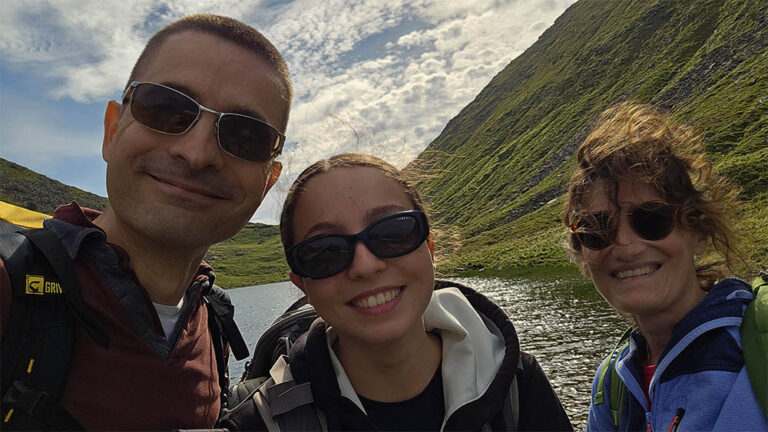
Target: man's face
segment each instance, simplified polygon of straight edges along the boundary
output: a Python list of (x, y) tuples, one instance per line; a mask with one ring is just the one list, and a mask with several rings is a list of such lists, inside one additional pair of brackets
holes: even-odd
[[(281, 170), (279, 162), (252, 162), (236, 158), (221, 150), (214, 133), (215, 115), (204, 111), (195, 125), (183, 135), (168, 135), (150, 129), (134, 119), (130, 107), (111, 102), (105, 117), (105, 135), (102, 153), (107, 165), (107, 189), (116, 224), (124, 231), (179, 247), (205, 247), (230, 237), (240, 230), (253, 214)], [(185, 93), (206, 107), (222, 112), (240, 113), (259, 118), (273, 125), (284, 125), (288, 102), (283, 98), (282, 85), (274, 68), (261, 57), (233, 43), (210, 34), (187, 31), (170, 36), (151, 59), (136, 80), (162, 84)]]

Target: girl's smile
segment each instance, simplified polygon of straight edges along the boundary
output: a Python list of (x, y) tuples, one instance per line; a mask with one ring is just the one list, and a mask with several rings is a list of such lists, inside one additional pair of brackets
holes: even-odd
[(363, 314), (375, 315), (387, 312), (395, 307), (400, 300), (400, 296), (403, 291), (404, 287), (382, 287), (362, 293), (351, 300), (349, 304)]

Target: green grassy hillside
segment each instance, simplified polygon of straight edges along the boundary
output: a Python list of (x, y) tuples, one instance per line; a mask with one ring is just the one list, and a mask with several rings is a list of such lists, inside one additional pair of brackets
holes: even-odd
[(433, 216), (442, 224), (458, 227), (465, 237), (463, 248), (443, 261), (442, 270), (447, 273), (484, 269), (500, 270), (531, 266), (564, 266), (568, 263), (561, 246), (565, 236), (559, 220), (565, 184), (573, 167), (573, 153), (598, 114), (612, 104), (629, 99), (652, 104), (671, 112), (675, 119), (691, 124), (705, 132), (706, 147), (719, 173), (729, 176), (744, 189), (740, 197), (747, 203), (741, 218), (752, 263), (768, 264), (768, 136), (768, 2), (725, 0), (669, 1), (627, 0), (581, 0), (568, 9), (530, 48), (498, 74), (477, 97), (454, 118), (409, 168), (427, 173), (419, 187), (430, 202)]
[(226, 288), (248, 286), (288, 280), (289, 268), (284, 258), (278, 226), (250, 223), (231, 239), (212, 246), (209, 250), (205, 260), (214, 267), (216, 278), (216, 284)]
[(0, 158), (0, 200), (22, 207), (50, 215), (60, 205), (75, 200), (83, 206), (100, 210), (106, 207), (108, 200), (105, 198), (62, 183), (42, 175), (10, 161)]

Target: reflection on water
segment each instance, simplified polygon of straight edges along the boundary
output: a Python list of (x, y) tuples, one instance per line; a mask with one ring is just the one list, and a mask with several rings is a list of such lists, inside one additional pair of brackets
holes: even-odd
[[(599, 363), (614, 345), (628, 324), (615, 314), (590, 284), (586, 283), (577, 276), (567, 277), (502, 279), (498, 278), (455, 278), (451, 279), (480, 291), (495, 301), (511, 316), (521, 340), (521, 349), (535, 355), (554, 387), (577, 430), (585, 428), (592, 378)], [(252, 348), (261, 334), (283, 310), (301, 296), (301, 292), (288, 282), (274, 284), (227, 290), (236, 306), (236, 319), (248, 344)], [(238, 362), (231, 358), (230, 369), (234, 382), (241, 376), (245, 361)]]
[(510, 315), (520, 338), (521, 349), (534, 355), (543, 368), (576, 428), (585, 429), (589, 403), (592, 378), (599, 363), (613, 347), (628, 324), (612, 310), (591, 285), (576, 277), (566, 278), (508, 279), (486, 278), (457, 278), (453, 280), (474, 288), (491, 298)]

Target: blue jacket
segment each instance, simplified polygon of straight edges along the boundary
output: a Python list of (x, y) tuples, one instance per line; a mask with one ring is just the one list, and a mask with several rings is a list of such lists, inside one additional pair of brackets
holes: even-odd
[[(626, 387), (625, 398), (621, 405), (618, 431), (639, 430), (667, 431), (677, 414), (682, 414), (678, 426), (678, 431), (767, 431), (768, 426), (748, 379), (741, 347), (740, 327), (744, 310), (753, 297), (746, 282), (736, 279), (725, 279), (714, 286), (705, 298), (675, 325), (671, 338), (661, 355), (650, 384), (649, 393), (653, 405), (650, 410), (642, 386), (642, 361), (646, 343), (639, 331), (631, 333), (628, 347), (619, 353), (616, 371)], [(601, 365), (593, 381), (592, 398), (588, 421), (588, 431), (615, 430), (607, 396), (604, 403), (594, 405)], [(611, 374), (607, 373), (604, 380), (604, 392), (609, 395)]]

